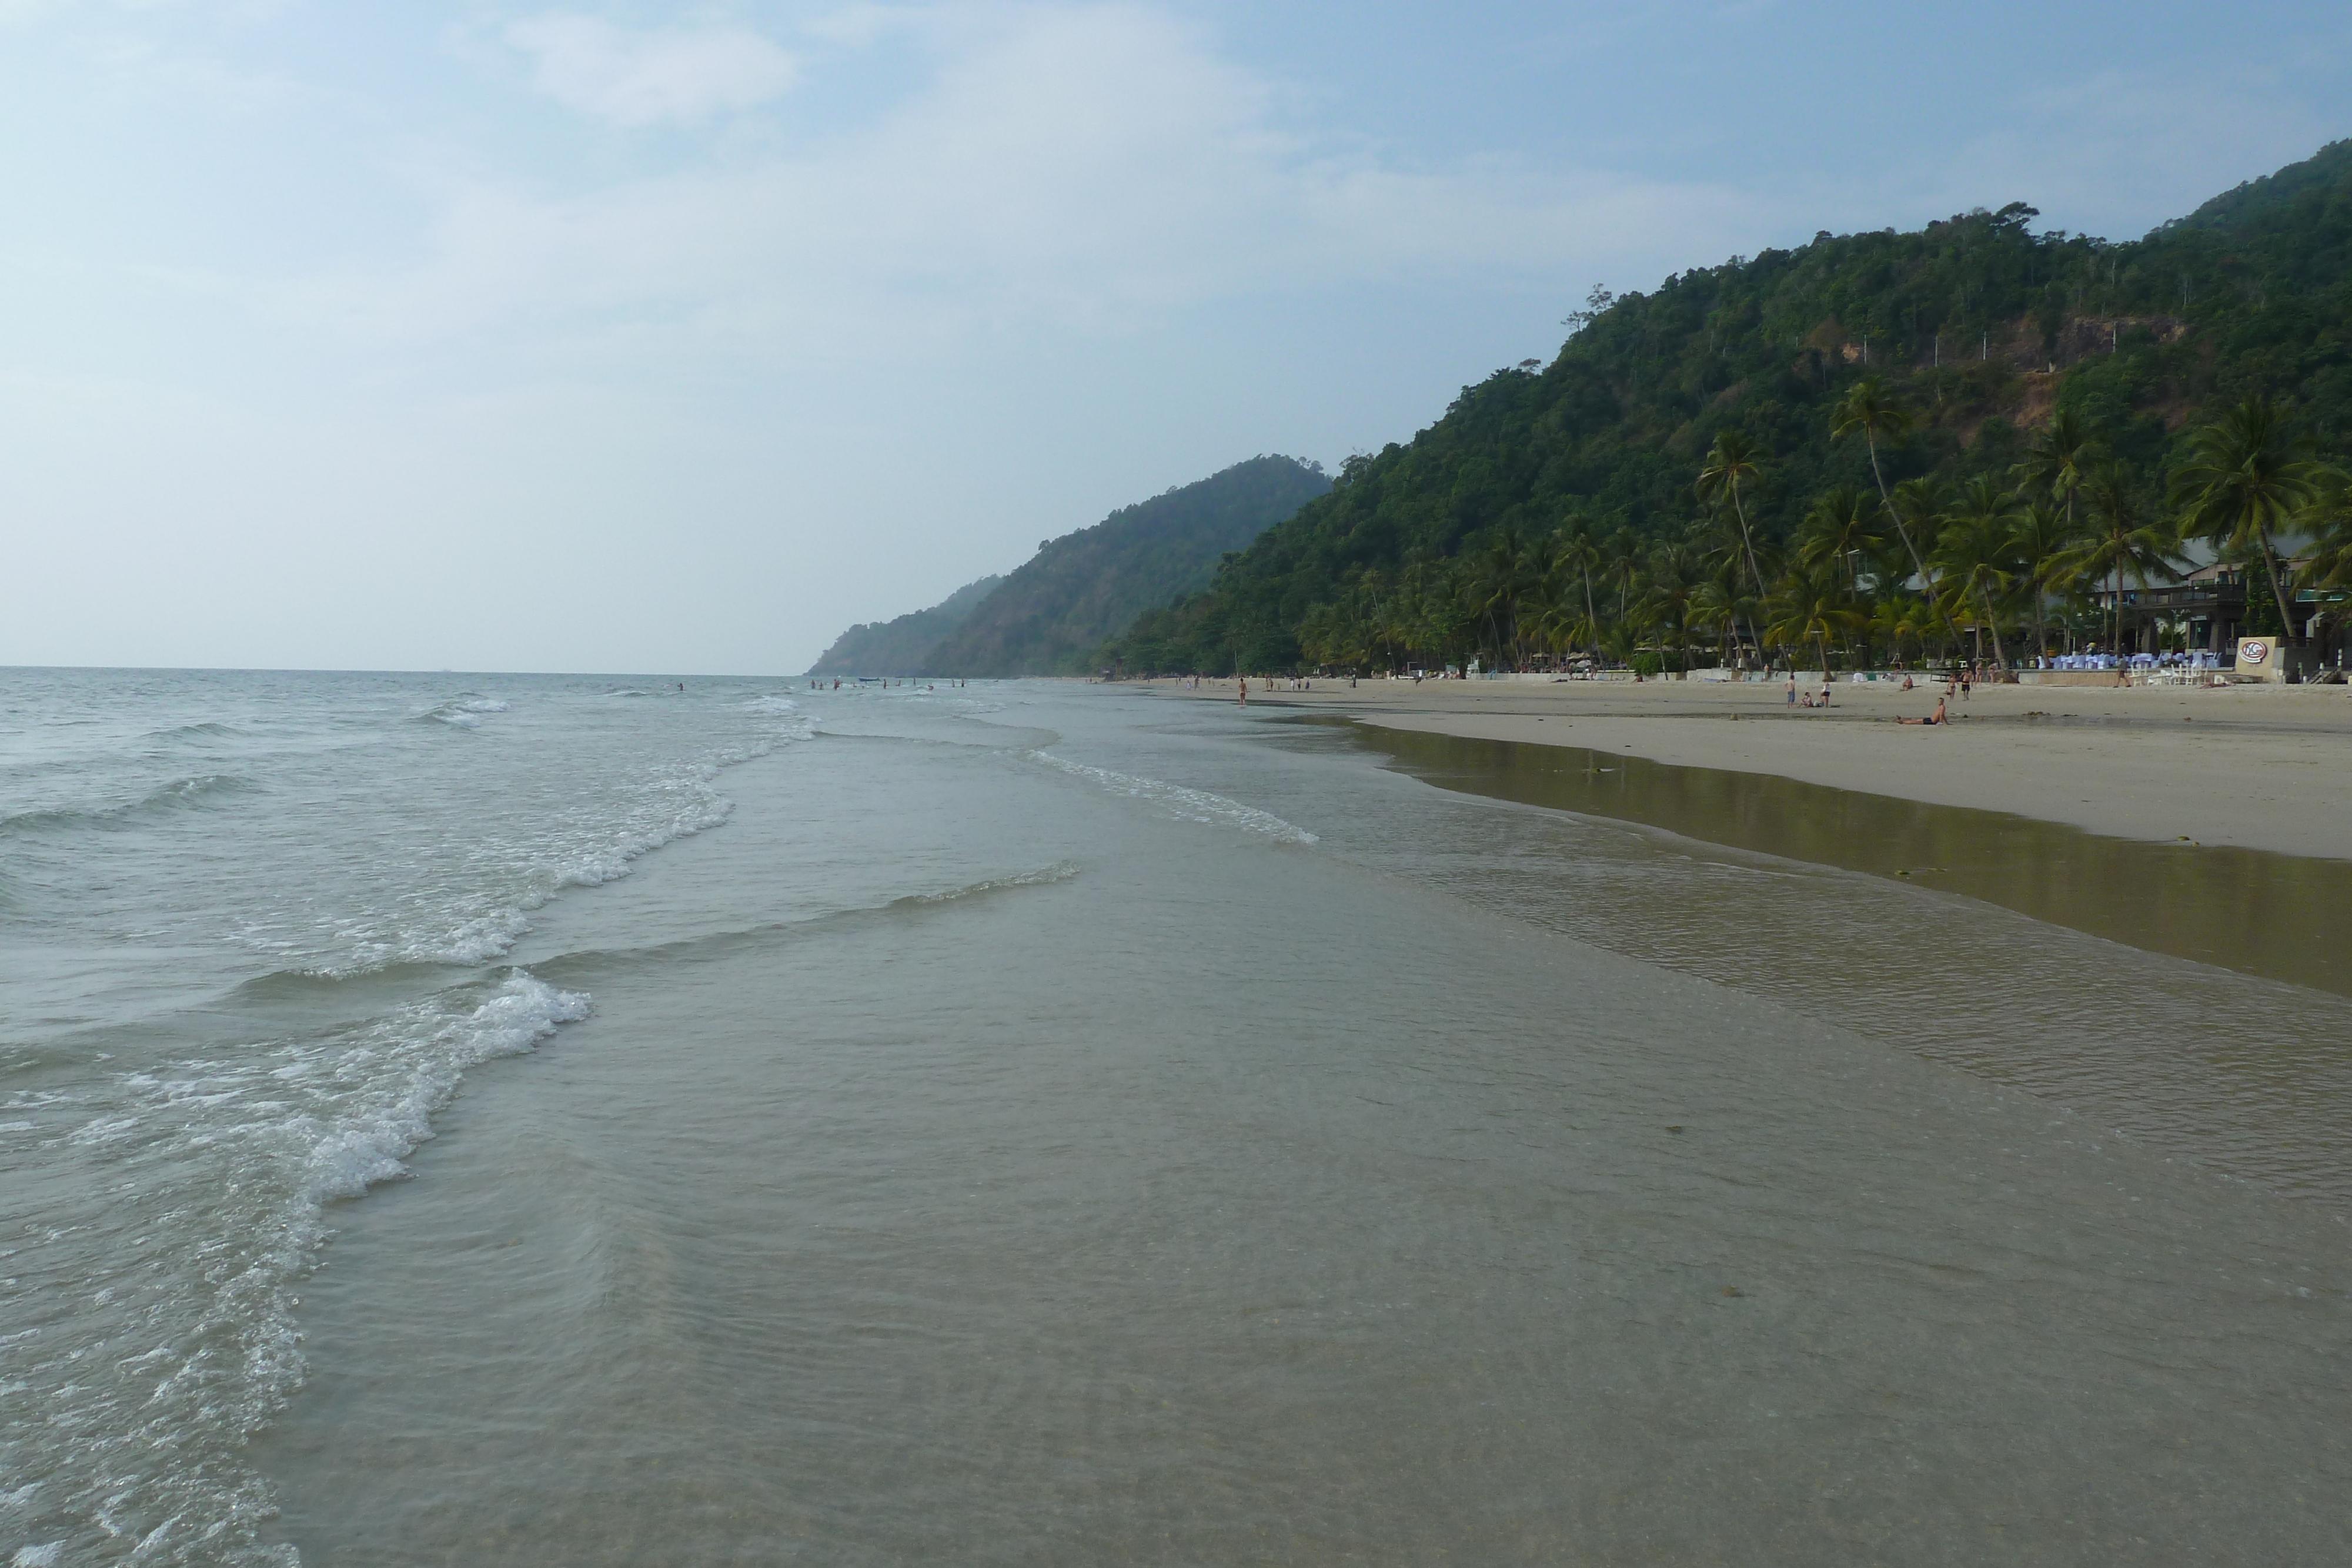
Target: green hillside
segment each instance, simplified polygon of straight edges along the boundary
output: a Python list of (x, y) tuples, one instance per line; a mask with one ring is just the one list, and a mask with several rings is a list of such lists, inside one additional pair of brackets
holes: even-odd
[(1091, 528), (1042, 543), (1036, 556), (1009, 575), (961, 624), (924, 656), (924, 674), (964, 676), (1091, 673), (1100, 645), (1147, 608), (1208, 585), (1223, 556), (1244, 548), (1330, 487), (1319, 466), (1278, 455), (1263, 455), (1118, 511)]
[(939, 604), (887, 622), (856, 625), (842, 634), (806, 674), (853, 675), (911, 675), (925, 672), (923, 661), (930, 650), (962, 624), (1003, 579), (992, 574), (963, 587)]
[[(2311, 448), (2256, 431), (2284, 464), (2346, 453), (2352, 421), (2352, 141), (2341, 141), (2128, 244), (2033, 229), (2031, 206), (1964, 214), (1916, 232), (1836, 235), (1668, 277), (1650, 294), (1594, 295), (1554, 361), (1496, 371), (1412, 441), (1347, 461), (1330, 491), (1223, 566), (1208, 590), (1143, 614), (1103, 654), (1138, 671), (1386, 664), (1476, 656), (1508, 666), (1578, 651), (1663, 662), (1811, 647), (1843, 660), (1943, 653), (1977, 622), (2024, 647), (2100, 632), (2087, 590), (2118, 576), (2160, 577), (2168, 530), (2191, 511), (2189, 457), (2199, 433), (2249, 398), (2265, 398)], [(2300, 527), (2323, 534), (2348, 508), (2308, 465), (2293, 471)], [(1859, 387), (1865, 426), (1835, 434)], [(2324, 559), (2305, 571), (2305, 588), (2343, 578)], [(2247, 536), (2231, 557), (2263, 570)]]

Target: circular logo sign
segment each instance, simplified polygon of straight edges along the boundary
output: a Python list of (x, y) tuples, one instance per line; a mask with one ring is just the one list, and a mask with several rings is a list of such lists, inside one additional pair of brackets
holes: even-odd
[(2260, 664), (2266, 659), (2269, 650), (2268, 645), (2263, 642), (2256, 640), (2243, 643), (2241, 647), (2241, 657), (2244, 662), (2254, 664)]

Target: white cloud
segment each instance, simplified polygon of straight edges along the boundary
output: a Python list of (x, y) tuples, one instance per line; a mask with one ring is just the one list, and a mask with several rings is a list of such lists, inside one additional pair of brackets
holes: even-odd
[[(472, 176), (446, 178), (425, 261), (399, 276), (334, 279), (308, 292), (308, 308), (392, 338), (571, 325), (642, 346), (654, 330), (765, 352), (782, 345), (863, 354), (960, 329), (1044, 321), (1118, 332), (1199, 302), (1308, 292), (1350, 282), (1557, 277), (1630, 276), (1740, 247), (1759, 222), (1757, 200), (1701, 182), (1654, 182), (1492, 159), (1410, 168), (1360, 146), (1310, 139), (1293, 127), (1286, 89), (1223, 57), (1198, 30), (1155, 8), (1118, 4), (895, 14), (909, 28), (932, 15), (924, 85), (860, 131), (751, 162), (713, 162), (559, 198)], [(530, 37), (609, 39), (604, 25), (542, 19)]]
[(794, 84), (799, 69), (793, 57), (758, 34), (736, 28), (630, 32), (596, 17), (550, 14), (511, 24), (505, 31), (508, 41), (534, 59), (533, 84), (538, 89), (567, 106), (627, 127), (700, 120), (720, 112), (750, 109), (782, 95)]

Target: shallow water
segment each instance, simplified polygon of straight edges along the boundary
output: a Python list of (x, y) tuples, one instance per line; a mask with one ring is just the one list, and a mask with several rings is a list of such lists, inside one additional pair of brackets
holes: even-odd
[[(2253, 1069), (2200, 1047), (2152, 1049), (2127, 999), (2167, 973), (2218, 1008), (2340, 1035), (2343, 998), (2124, 947), (1981, 903), (1595, 818), (1430, 789), (1329, 731), (1079, 685), (814, 694), (781, 682), (702, 685), (476, 678), (146, 676), (140, 731), (70, 750), (77, 716), (127, 700), (105, 677), (17, 674), (11, 701), (28, 757), (93, 758), (85, 816), (131, 800), (140, 826), (38, 825), (7, 851), (7, 958), (41, 998), (7, 1020), (2, 1261), (0, 1547), (76, 1561), (562, 1563), (691, 1562), (2283, 1562), (2345, 1557), (2346, 1158), (2342, 1084), (2318, 1045)], [(277, 737), (240, 755), (241, 791), (150, 807), (179, 775), (145, 736), (218, 707)], [(1893, 1028), (1955, 963), (1999, 966), (1937, 1029)], [(1855, 931), (1878, 944), (1820, 985), (1803, 956)]]

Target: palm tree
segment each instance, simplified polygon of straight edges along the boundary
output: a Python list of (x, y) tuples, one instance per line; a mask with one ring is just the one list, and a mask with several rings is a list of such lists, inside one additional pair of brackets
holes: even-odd
[(1692, 618), (1694, 597), (1702, 580), (1687, 548), (1667, 543), (1651, 553), (1647, 591), (1643, 605), (1651, 624), (1674, 640), (1678, 671), (1687, 671), (1687, 635)]
[(1858, 431), (1864, 434), (1869, 448), (1871, 465), (1883, 502), (1889, 492), (1879, 465), (1877, 447), (1880, 438), (1897, 439), (1912, 428), (1915, 415), (1893, 395), (1877, 376), (1866, 376), (1853, 385), (1832, 410), (1832, 438), (1840, 438)]
[(1747, 566), (1757, 593), (1764, 592), (1764, 581), (1755, 556), (1752, 537), (1744, 511), (1742, 486), (1755, 481), (1759, 476), (1763, 450), (1744, 434), (1732, 429), (1719, 432), (1701, 470), (1696, 486), (1701, 499), (1711, 506), (1728, 504), (1737, 520)]
[(2046, 596), (2060, 589), (2072, 573), (2071, 555), (2078, 541), (2074, 530), (2050, 504), (2037, 500), (2030, 504), (2011, 527), (2011, 546), (2020, 574), (2019, 585), (2026, 594), (2032, 624), (2032, 656), (2038, 658), (2047, 652)]
[(1797, 645), (1809, 639), (1817, 642), (1825, 679), (1829, 666), (1826, 643), (1832, 634), (1840, 634), (1855, 625), (1859, 618), (1846, 601), (1841, 582), (1833, 570), (1800, 569), (1782, 580), (1768, 607), (1767, 636), (1783, 644)]
[(2311, 538), (2308, 575), (2312, 586), (2324, 591), (2352, 587), (2352, 477), (2339, 472), (2327, 475), (2312, 501), (2308, 503), (2299, 521), (2301, 530)]
[(1583, 515), (1571, 515), (1564, 520), (1555, 537), (1551, 564), (1556, 572), (1575, 578), (1580, 584), (1583, 609), (1582, 621), (1597, 650), (1599, 621), (1592, 594), (1592, 574), (1602, 559), (1602, 553), (1593, 536), (1591, 524)]
[(2307, 505), (2300, 519), (2300, 528), (2312, 539), (2305, 580), (2318, 593), (2326, 618), (2332, 622), (2339, 622), (2347, 612), (2343, 591), (2352, 588), (2352, 476), (2332, 469), (2325, 477), (2313, 502)]
[(1694, 627), (1715, 629), (1718, 639), (1718, 657), (1727, 668), (1733, 664), (1744, 602), (1743, 575), (1736, 559), (1717, 555), (1691, 596), (1691, 620)]
[[(1884, 505), (1889, 519), (1911, 556), (1926, 607), (1931, 613), (1939, 613), (1940, 601), (1930, 571), (1921, 568), (1919, 558), (1923, 553), (1930, 568), (1944, 522), (1947, 499), (1939, 485), (1931, 478), (1918, 477), (1899, 482), (1892, 487)], [(1946, 623), (1947, 635), (1957, 643), (1957, 629)], [(1894, 574), (1898, 589), (1905, 575), (1898, 570)], [(1926, 653), (1923, 633), (1922, 656)]]
[(1623, 622), (1630, 611), (1633, 588), (1639, 580), (1643, 563), (1643, 546), (1640, 536), (1630, 528), (1622, 528), (1611, 535), (1603, 548), (1604, 578), (1616, 589), (1620, 602), (1617, 621)]
[(2121, 592), (2126, 574), (2143, 585), (2157, 576), (2175, 577), (2179, 558), (2177, 538), (2162, 526), (2143, 521), (2139, 509), (2139, 494), (2131, 473), (2123, 464), (2112, 461), (2097, 465), (2085, 476), (2083, 489), (2088, 514), (2088, 527), (2056, 567), (2061, 576), (2079, 585), (2111, 580), (2109, 649), (2120, 650)]
[(1718, 507), (1690, 527), (1685, 538), (1704, 570), (1722, 576), (1731, 621), (1726, 624), (1730, 636), (1729, 653), (1735, 657), (1752, 645), (1761, 659), (1761, 644), (1755, 635), (1753, 623), (1754, 592), (1750, 590), (1749, 554), (1734, 514)]
[(1536, 564), (1525, 538), (1517, 528), (1506, 524), (1490, 531), (1475, 552), (1468, 553), (1465, 563), (1470, 573), (1465, 583), (1475, 613), (1485, 620), (1497, 665), (1519, 663), (1518, 610)]
[(2014, 498), (1986, 476), (1979, 476), (1963, 487), (1958, 507), (1940, 542), (1937, 558), (1948, 606), (1963, 605), (1973, 596), (1993, 637), (1997, 664), (2008, 664), (2000, 633), (1996, 596), (2007, 593), (2018, 575), (2012, 536), (2017, 515)]
[(2065, 531), (2070, 534), (2074, 531), (2076, 497), (2085, 483), (2097, 449), (2084, 423), (2072, 409), (2061, 408), (2027, 448), (2026, 458), (2011, 469), (2021, 490), (2038, 490), (2053, 499), (2063, 502)]
[(1833, 440), (1858, 432), (1864, 434), (1869, 449), (1871, 465), (1883, 504), (1887, 506), (1897, 531), (1922, 584), (1932, 583), (1927, 563), (1900, 515), (1895, 511), (1878, 459), (1879, 438), (1895, 439), (1911, 430), (1915, 419), (1910, 410), (1895, 397), (1876, 376), (1865, 376), (1852, 386), (1832, 411), (1832, 432)]
[(1934, 607), (1921, 598), (1897, 591), (1880, 597), (1870, 617), (1869, 633), (1885, 639), (1893, 661), (1901, 661), (1903, 641), (1907, 637), (1917, 643), (1925, 658), (1927, 635), (1938, 621)]
[(1850, 589), (1859, 593), (1859, 568), (1854, 557), (1879, 553), (1886, 542), (1877, 525), (1877, 517), (1884, 514), (1884, 507), (1872, 506), (1864, 494), (1850, 486), (1838, 486), (1819, 498), (1801, 524), (1797, 538), (1798, 558), (1809, 566), (1830, 566), (1845, 574)]
[(2277, 557), (2275, 535), (2291, 527), (2298, 514), (2318, 498), (2324, 470), (2311, 456), (2305, 441), (2291, 432), (2286, 411), (2264, 397), (2251, 397), (2188, 438), (2188, 461), (2173, 475), (2172, 500), (2183, 508), (2181, 533), (2210, 541), (2221, 549), (2260, 555), (2290, 643), (2301, 649), (2305, 640), (2292, 610), (2284, 574)]

